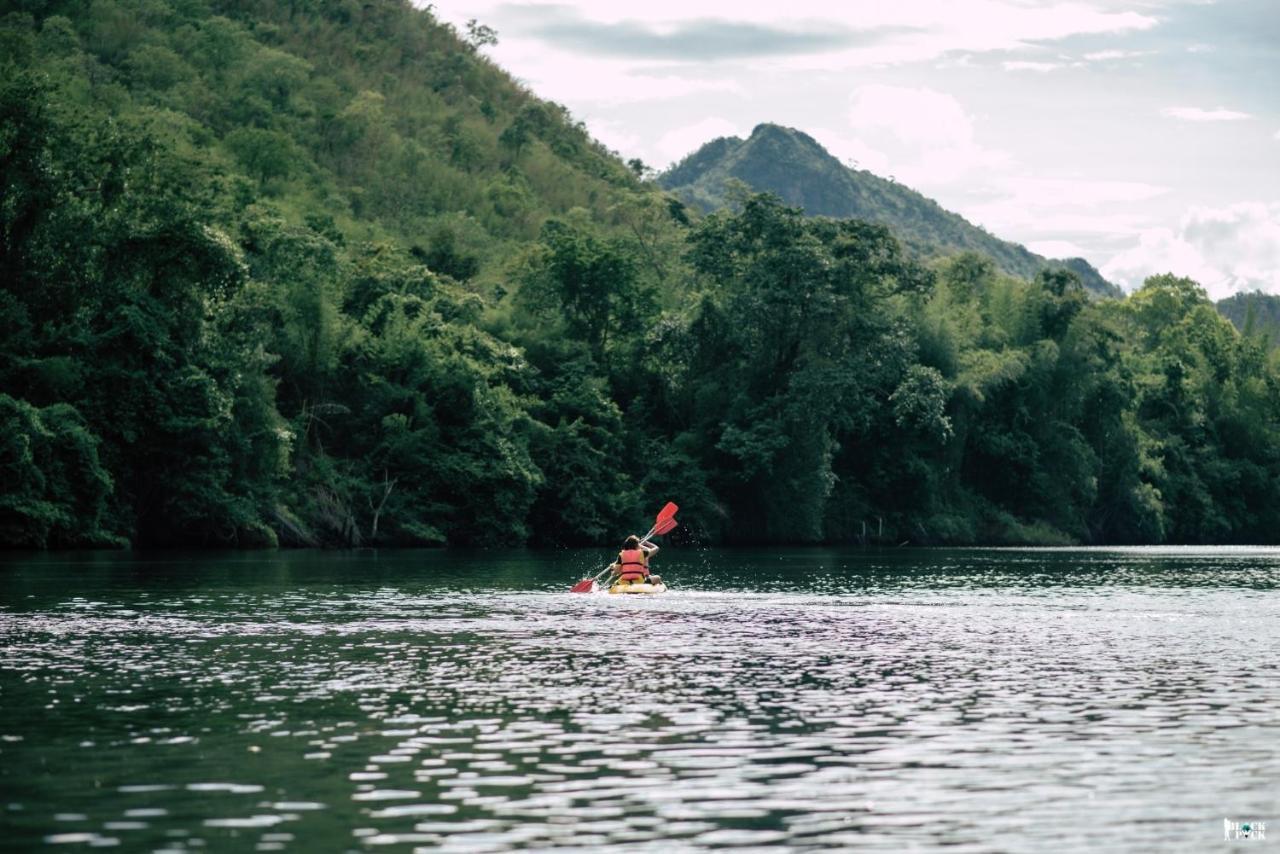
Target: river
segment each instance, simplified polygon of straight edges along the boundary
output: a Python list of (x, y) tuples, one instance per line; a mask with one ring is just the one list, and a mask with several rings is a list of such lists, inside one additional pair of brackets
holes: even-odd
[(1280, 839), (1280, 611), (1280, 550), (1171, 548), (1096, 550), (672, 550), (655, 561), (673, 590), (662, 596), (569, 595), (566, 589), (607, 557), (603, 552), (99, 553), (0, 557), (0, 848), (61, 850), (117, 845), (123, 850), (211, 851), (478, 850), (620, 846), (631, 850), (748, 847), (993, 850), (1218, 850), (1235, 821)]

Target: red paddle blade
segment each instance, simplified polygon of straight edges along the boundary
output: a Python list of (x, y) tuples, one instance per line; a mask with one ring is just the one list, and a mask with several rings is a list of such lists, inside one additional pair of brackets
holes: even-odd
[(667, 533), (676, 528), (678, 524), (675, 519), (667, 519), (656, 528), (654, 532), (654, 536), (660, 536)]
[(573, 586), (570, 591), (572, 593), (591, 593), (594, 585), (593, 579), (584, 579)]
[(668, 502), (659, 512), (656, 518), (656, 527), (660, 527), (662, 523), (674, 517), (678, 510), (678, 506), (672, 502)]

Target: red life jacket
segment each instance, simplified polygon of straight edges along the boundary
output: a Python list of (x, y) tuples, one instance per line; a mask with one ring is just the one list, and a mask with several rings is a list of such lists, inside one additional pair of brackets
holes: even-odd
[(623, 549), (619, 555), (620, 572), (619, 580), (628, 581), (643, 580), (649, 576), (649, 570), (645, 553), (639, 549)]

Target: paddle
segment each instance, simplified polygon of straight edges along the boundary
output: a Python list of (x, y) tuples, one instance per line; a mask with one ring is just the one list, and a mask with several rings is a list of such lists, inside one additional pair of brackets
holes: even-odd
[[(678, 506), (672, 502), (668, 502), (659, 512), (655, 520), (654, 526), (641, 539), (641, 543), (648, 542), (652, 537), (664, 534), (677, 527), (677, 523), (674, 517), (678, 510)], [(573, 586), (569, 592), (576, 593), (586, 593), (591, 592), (596, 581), (606, 573), (613, 564), (611, 562), (592, 578), (584, 579)]]
[(666, 522), (673, 519), (678, 510), (678, 506), (672, 502), (668, 502), (659, 512), (655, 520), (655, 524), (653, 528), (642, 540), (646, 540), (657, 534), (657, 529)]

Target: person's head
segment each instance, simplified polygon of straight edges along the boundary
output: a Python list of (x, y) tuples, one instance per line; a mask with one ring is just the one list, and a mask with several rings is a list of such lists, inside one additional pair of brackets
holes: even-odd
[(640, 542), (639, 538), (635, 535), (629, 535), (624, 542), (624, 549), (634, 549), (639, 548)]

